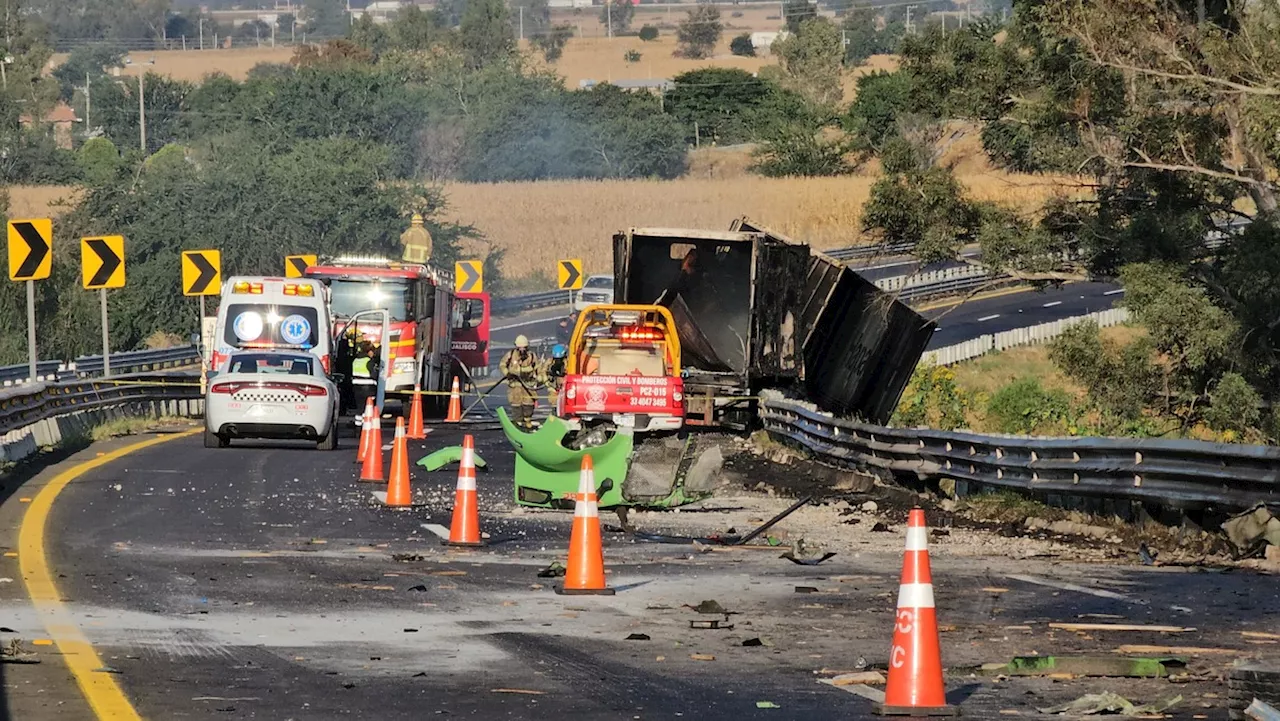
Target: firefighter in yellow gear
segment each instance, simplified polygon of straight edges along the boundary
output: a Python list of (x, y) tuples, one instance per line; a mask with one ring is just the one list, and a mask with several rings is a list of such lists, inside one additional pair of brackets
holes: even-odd
[(556, 344), (552, 349), (550, 357), (544, 360), (540, 370), (540, 384), (546, 387), (549, 401), (553, 414), (557, 406), (559, 393), (563, 387), (566, 373), (567, 349), (564, 344)]
[(539, 379), (541, 364), (536, 354), (530, 349), (527, 337), (519, 334), (515, 341), (515, 348), (507, 353), (501, 360), (499, 369), (507, 383), (508, 389), (508, 400), (516, 425), (528, 430), (533, 428), (532, 414), (536, 400), (535, 388), (539, 385)]

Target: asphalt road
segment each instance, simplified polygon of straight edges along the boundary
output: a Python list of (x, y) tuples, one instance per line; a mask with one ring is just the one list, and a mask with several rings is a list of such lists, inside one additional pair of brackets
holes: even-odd
[[(64, 604), (111, 674), (145, 719), (227, 719), (447, 718), (506, 719), (870, 719), (869, 700), (814, 681), (817, 672), (886, 660), (903, 542), (900, 512), (885, 512), (892, 533), (875, 533), (870, 517), (855, 525), (832, 507), (805, 508), (776, 531), (825, 533), (838, 556), (819, 567), (792, 566), (767, 549), (700, 553), (685, 545), (646, 544), (620, 533), (606, 533), (605, 553), (616, 597), (560, 598), (536, 572), (565, 555), (571, 515), (522, 511), (511, 506), (512, 451), (497, 431), (475, 428), (480, 453), (491, 465), (480, 477), (482, 526), (495, 543), (480, 551), (444, 549), (425, 524), (448, 524), (454, 472), (413, 473), (420, 508), (396, 512), (377, 507), (357, 477), (351, 446), (331, 454), (289, 444), (248, 443), (210, 450), (195, 435), (156, 445), (91, 471), (66, 487), (51, 508), (46, 553)], [(1006, 659), (1020, 653), (1110, 652), (1120, 642), (1248, 648), (1239, 629), (1275, 630), (1280, 597), (1260, 592), (1255, 573), (1197, 573), (1194, 567), (1143, 568), (1123, 549), (1076, 562), (1061, 545), (957, 530), (933, 540), (944, 658), (950, 668)], [(1221, 684), (1200, 677), (1178, 687), (1161, 680), (982, 679), (954, 671), (947, 685), (969, 718), (991, 718), (1108, 689), (1143, 701), (1184, 694), (1174, 717), (1223, 719)], [(37, 665), (3, 665), (6, 700), (13, 718), (38, 721), (92, 717), (54, 651), (36, 646)], [(678, 522), (712, 529), (770, 515), (789, 501), (738, 491), (693, 513), (642, 515), (636, 523), (653, 531)], [(1055, 633), (1046, 623), (1083, 617), (1195, 626), (1194, 633)], [(24, 601), (21, 584), (0, 584), (5, 621), (0, 637), (40, 638), (43, 624)], [(733, 631), (692, 630), (687, 622), (704, 618), (684, 607), (711, 598), (733, 611)], [(9, 549), (25, 505), (10, 497), (0, 508)], [(459, 430), (440, 427), (410, 455), (458, 441)], [(1194, 658), (1195, 674), (1211, 674), (1231, 657)], [(752, 468), (742, 483), (794, 471)], [(95, 445), (76, 458), (89, 461), (105, 447)], [(56, 467), (21, 490), (32, 494)]]

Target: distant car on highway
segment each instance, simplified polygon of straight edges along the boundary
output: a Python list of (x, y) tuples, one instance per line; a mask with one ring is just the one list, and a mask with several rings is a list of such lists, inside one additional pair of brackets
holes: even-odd
[(328, 377), (318, 358), (307, 351), (255, 350), (230, 353), (207, 389), (205, 396), (205, 448), (223, 448), (229, 446), (232, 439), (245, 438), (298, 439), (314, 440), (321, 451), (337, 449), (338, 389)]
[(582, 289), (577, 293), (573, 308), (579, 312), (591, 305), (613, 303), (614, 293), (614, 278), (610, 275), (594, 275), (587, 278)]

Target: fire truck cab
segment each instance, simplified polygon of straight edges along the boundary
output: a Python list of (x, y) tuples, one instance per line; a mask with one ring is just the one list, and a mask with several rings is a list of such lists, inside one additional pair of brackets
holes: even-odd
[(570, 340), (564, 384), (558, 396), (557, 414), (573, 427), (602, 422), (633, 429), (637, 432), (679, 430), (684, 423), (684, 402), (680, 363), (680, 345), (672, 315), (665, 307), (633, 305), (592, 305), (582, 312)]
[[(341, 341), (338, 335), (353, 328), (358, 340), (368, 344), (377, 343), (384, 336), (380, 321), (368, 321), (367, 311), (387, 310), (390, 326), (386, 329), (390, 347), (389, 367), (378, 371), (385, 377), (387, 393), (412, 391), (417, 383), (426, 391), (447, 391), (453, 368), (451, 345), (454, 300), (452, 275), (432, 266), (368, 257), (345, 257), (307, 268), (306, 277), (315, 279), (328, 287), (329, 309), (333, 322), (332, 333), (336, 343)], [(370, 386), (372, 379), (362, 379), (357, 372), (356, 385)], [(350, 322), (362, 313), (366, 315)]]

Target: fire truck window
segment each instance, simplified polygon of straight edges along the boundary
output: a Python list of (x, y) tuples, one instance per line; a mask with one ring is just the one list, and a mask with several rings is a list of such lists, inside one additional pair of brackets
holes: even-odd
[(479, 327), (484, 321), (484, 305), (481, 299), (458, 299), (455, 303), (453, 325), (454, 329), (471, 329)]

